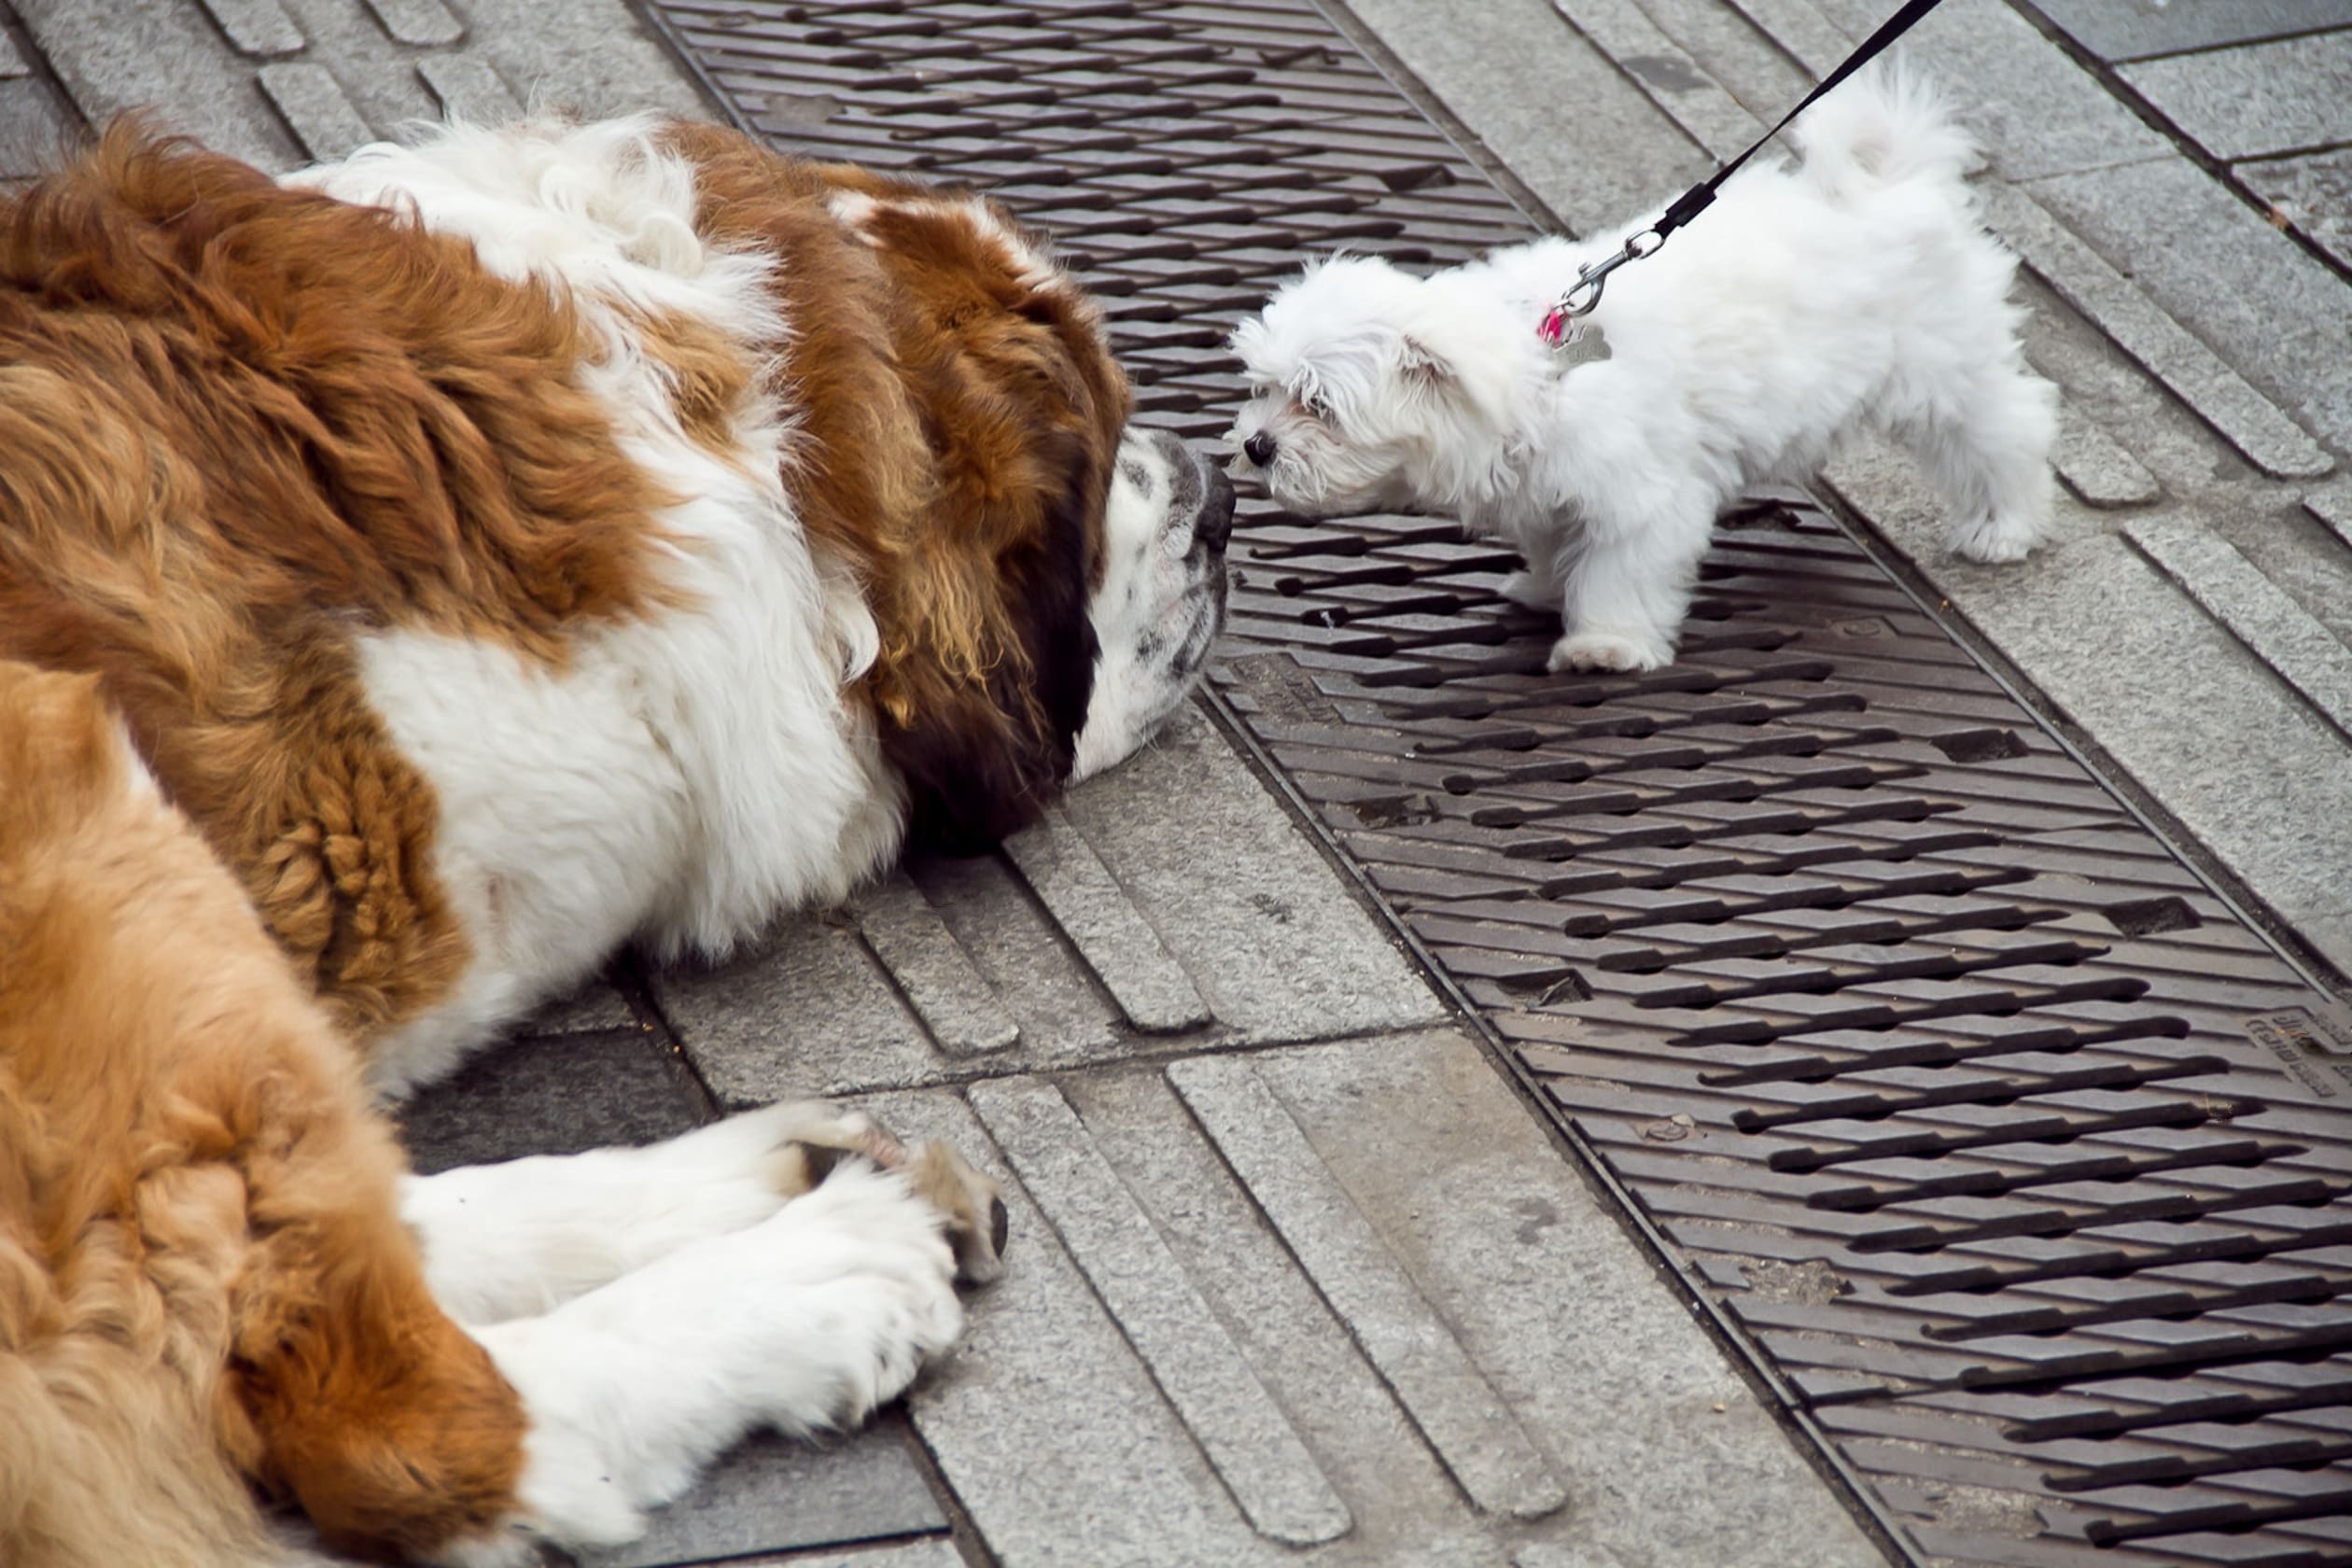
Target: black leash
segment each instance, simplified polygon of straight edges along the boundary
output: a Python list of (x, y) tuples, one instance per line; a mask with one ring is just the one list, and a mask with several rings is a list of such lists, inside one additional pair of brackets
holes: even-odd
[(1543, 318), (1538, 334), (1550, 345), (1561, 346), (1570, 321), (1590, 313), (1598, 305), (1606, 275), (1617, 267), (1654, 254), (1673, 232), (1691, 221), (1715, 200), (1719, 187), (1811, 105), (1865, 66), (1939, 4), (1941, 0), (1909, 0), (1755, 144), (1672, 203), (1655, 224), (1631, 237), (1619, 252), (1593, 265), (1580, 268), (1578, 282), (1564, 292)]

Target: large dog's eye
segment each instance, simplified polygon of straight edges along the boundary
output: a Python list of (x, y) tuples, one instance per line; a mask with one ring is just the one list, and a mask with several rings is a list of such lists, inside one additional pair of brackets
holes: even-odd
[(1320, 393), (1311, 393), (1301, 394), (1300, 403), (1307, 413), (1315, 419), (1328, 423), (1332, 417), (1329, 404)]

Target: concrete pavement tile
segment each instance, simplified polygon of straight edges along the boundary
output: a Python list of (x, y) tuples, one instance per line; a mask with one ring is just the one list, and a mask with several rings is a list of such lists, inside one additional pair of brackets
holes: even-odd
[[(890, 1421), (825, 1443), (793, 1442), (769, 1435), (756, 1436), (725, 1454), (678, 1504), (651, 1514), (647, 1533), (625, 1547), (578, 1555), (579, 1568), (654, 1568), (945, 1531), (947, 1523), (908, 1449), (909, 1436), (901, 1425)], [(873, 1561), (860, 1556), (853, 1562), (896, 1568), (887, 1557)]]
[(345, 93), (334, 76), (325, 66), (306, 62), (264, 64), (257, 75), (260, 86), (310, 161), (338, 161), (378, 136)]
[(705, 1119), (705, 1106), (691, 1082), (655, 1038), (635, 1029), (626, 1031), (527, 1039), (508, 1043), (474, 1057), (453, 1077), (428, 1087), (398, 1110), (402, 1142), (415, 1169), (423, 1173), (539, 1154), (570, 1154), (606, 1145), (648, 1143), (690, 1130)]
[(856, 916), (868, 945), (908, 998), (943, 1050), (958, 1057), (1001, 1050), (1017, 1042), (1020, 1029), (926, 896), (903, 868), (856, 897)]
[(1253, 1533), (1189, 1435), (1022, 1187), (1001, 1169), (971, 1110), (950, 1093), (931, 1091), (874, 1096), (862, 1102), (902, 1139), (945, 1139), (1005, 1178), (1010, 1226), (1004, 1276), (969, 1298), (969, 1325), (957, 1349), (927, 1370), (907, 1397), (910, 1412), (945, 1478), (1003, 1568), (1236, 1568), (1289, 1560), (1290, 1552)]
[(239, 54), (262, 59), (299, 53), (307, 46), (303, 35), (277, 0), (202, 0), (204, 8)]
[[(2352, 313), (2344, 309), (2344, 281), (2184, 159), (2169, 158), (2097, 174), (2037, 180), (2031, 197), (2129, 277), (2157, 305), (2216, 351), (2237, 373), (2327, 442), (2352, 448)], [(2266, 465), (2274, 473), (2300, 475), (2307, 469)]]
[(2061, 402), (2059, 434), (2052, 455), (2053, 466), (2064, 483), (2086, 504), (2105, 509), (2148, 504), (2161, 497), (2161, 488), (2144, 465), (2124, 449), (2086, 413), (2072, 404)]
[(2255, 194), (2282, 213), (2295, 227), (2329, 252), (2340, 264), (2352, 268), (2352, 150), (2337, 150), (2302, 157), (2253, 161), (2236, 166), (2232, 172)]
[(1631, 0), (1553, 0), (1554, 7), (1586, 37), (1615, 60), (1656, 105), (1720, 161), (1735, 156), (1755, 141), (1770, 124), (1750, 112)]
[(2326, 27), (2352, 25), (2352, 0), (2035, 0), (2044, 15), (2102, 58), (2116, 61), (2233, 44)]
[(1309, 1276), (1342, 1318), (1471, 1499), (1484, 1511), (1538, 1519), (1566, 1505), (1567, 1492), (1551, 1458), (1533, 1444), (1515, 1415), (1432, 1308), (1249, 1060), (1239, 1057), (1180, 1061), (1169, 1070), (1169, 1078), (1252, 1191)]
[(478, 124), (501, 124), (520, 117), (524, 107), (490, 63), (476, 55), (426, 57), (418, 62), (417, 72), (435, 100), (443, 118)]
[(1298, 1547), (1319, 1544), (1345, 1534), (1354, 1522), (1300, 1439), (1066, 1100), (1049, 1082), (1020, 1080), (973, 1085), (968, 1097), (1054, 1228), (1259, 1533)]
[(0, 81), (7, 81), (29, 77), (32, 73), (31, 65), (5, 27), (0, 27)]
[(2352, 141), (2352, 97), (2344, 88), (2352, 76), (2352, 30), (2276, 42), (2181, 55), (2122, 66), (2120, 74), (2158, 110), (2206, 151), (2226, 161), (2309, 149)]
[(570, 996), (553, 1001), (539, 1008), (529, 1019), (513, 1031), (518, 1035), (538, 1036), (595, 1032), (636, 1029), (639, 1022), (625, 998), (609, 982), (599, 978), (585, 985)]
[(2352, 736), (2352, 650), (2303, 609), (2225, 539), (2185, 519), (2149, 519), (2125, 525), (2125, 537), (2286, 681)]
[(249, 67), (239, 62), (203, 12), (191, 3), (160, 3), (124, 7), (106, 0), (12, 0), (18, 15), (82, 115), (95, 127), (133, 107), (154, 105), (164, 128), (194, 134), (215, 148), (270, 169), (286, 169), (302, 161), (302, 153), (265, 98)]
[(465, 35), (464, 26), (440, 0), (366, 0), (367, 7), (390, 37), (401, 43), (423, 47), (456, 44)]
[(2352, 927), (2343, 866), (2352, 863), (2352, 767), (2345, 766), (2344, 736), (2127, 544), (2087, 513), (2062, 504), (2054, 541), (2022, 567), (1972, 567), (1944, 556), (1939, 511), (1902, 456), (1873, 441), (1831, 466), (1828, 480), (1898, 551), (1920, 565), (1946, 600), (2035, 682), (2046, 697), (2180, 821), (2191, 835), (2337, 967), (2352, 973)]
[(29, 76), (0, 81), (0, 182), (31, 178), (53, 166), (74, 146), (73, 128), (45, 83)]
[[(1288, 1049), (1252, 1057), (1249, 1066), (1383, 1250), (1570, 1480), (1574, 1499), (1556, 1530), (1543, 1532), (1554, 1550), (1581, 1549), (1596, 1563), (1707, 1563), (1713, 1568), (1785, 1568), (1799, 1541), (1808, 1568), (1841, 1568), (1883, 1561), (1764, 1407), (1759, 1407), (1644, 1252), (1594, 1199), (1480, 1052), (1463, 1036), (1435, 1034), (1373, 1050), (1345, 1044)], [(1222, 1064), (1181, 1063), (1169, 1076)], [(1237, 1152), (1212, 1122), (1229, 1159)]]
[(1631, 218), (1710, 173), (1715, 160), (1694, 144), (1623, 75), (1616, 63), (1577, 34), (1543, 0), (1352, 0), (1350, 9), (1575, 232), (1589, 233)]
[(1211, 1017), (1190, 979), (1088, 842), (1057, 805), (1048, 808), (1042, 820), (1007, 839), (1004, 851), (1114, 999), (1127, 1021), (1140, 1030), (1155, 1033), (1180, 1032), (1207, 1025)]
[[(2057, 182), (2041, 182), (2028, 194), (2021, 188), (1995, 186), (1985, 189), (1987, 219), (2041, 278), (2199, 413), (2256, 466), (2280, 476), (2311, 476), (2329, 472), (2333, 461), (2299, 426), (2139, 287), (2139, 283), (2054, 218), (2038, 199)], [(2081, 177), (2086, 185), (2113, 185), (2149, 166)], [(2314, 368), (2326, 380), (2340, 379), (2336, 372)]]
[[(1102, 1062), (1170, 1049), (1183, 1035), (1149, 1033), (1206, 1015), (1190, 1038), (1232, 1042), (1318, 1039), (1432, 1022), (1444, 1009), (1407, 959), (1204, 714), (1189, 707), (1151, 749), (1066, 796), (1042, 836), (1027, 837), (1004, 858), (917, 861), (909, 877), (987, 989), (980, 997), (963, 977), (894, 987), (886, 973), (909, 911), (885, 902), (879, 933), (861, 934), (847, 915), (789, 921), (769, 944), (714, 968), (681, 968), (651, 977), (665, 1012), (708, 1083), (729, 1104), (942, 1082), (980, 1071), (1011, 1072)], [(1015, 1027), (1019, 1039), (979, 1057), (969, 1048), (988, 1002)]]
[(932, 1536), (917, 1542), (885, 1544), (843, 1553), (795, 1554), (789, 1557), (763, 1556), (731, 1561), (726, 1568), (964, 1568), (965, 1561), (950, 1539)]
[(1811, 82), (1826, 78), (1847, 56), (1857, 40), (1828, 19), (1814, 0), (1730, 0), (1740, 12), (1802, 65)]
[[(1996, 172), (2011, 181), (2101, 168), (2169, 155), (2172, 147), (2004, 0), (1948, 0), (1903, 38), (1902, 51), (1942, 88), (1967, 125), (1983, 137)], [(1857, 42), (1875, 29), (1894, 8), (1883, 0), (1815, 0), (1823, 13)]]

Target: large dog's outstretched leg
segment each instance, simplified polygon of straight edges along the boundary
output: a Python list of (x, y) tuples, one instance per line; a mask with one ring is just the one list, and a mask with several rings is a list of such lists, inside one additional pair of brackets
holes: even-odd
[(925, 1359), (950, 1345), (962, 1325), (948, 1215), (928, 1198), (926, 1172), (961, 1164), (945, 1151), (889, 1171), (846, 1158), (815, 1189), (749, 1229), (697, 1240), (540, 1317), (510, 1320), (473, 1331), (522, 1400), (530, 1421), (517, 1511), (508, 1523), (507, 1544), (477, 1539), (442, 1556), (455, 1564), (498, 1562), (532, 1537), (573, 1547), (625, 1542), (640, 1532), (642, 1512), (683, 1492), (705, 1463), (749, 1431), (769, 1426), (791, 1435), (850, 1426), (907, 1387)]
[(424, 1246), (427, 1281), (443, 1309), (462, 1323), (478, 1325), (542, 1313), (694, 1241), (749, 1228), (817, 1184), (843, 1155), (860, 1155), (884, 1169), (907, 1164), (948, 1220), (962, 1279), (979, 1283), (999, 1273), (1003, 1209), (993, 1183), (945, 1149), (918, 1148), (911, 1155), (867, 1115), (823, 1103), (800, 1100), (748, 1112), (661, 1143), (465, 1168), (402, 1182), (401, 1214)]

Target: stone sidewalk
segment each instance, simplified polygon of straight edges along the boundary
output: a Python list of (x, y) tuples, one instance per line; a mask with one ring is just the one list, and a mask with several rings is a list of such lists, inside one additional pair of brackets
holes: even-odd
[[(1207, 710), (993, 858), (915, 864), (837, 915), (796, 923), (761, 952), (712, 972), (616, 973), (413, 1108), (409, 1139), (425, 1167), (670, 1134), (730, 1107), (810, 1092), (864, 1097), (902, 1133), (949, 1135), (1012, 1180), (1010, 1273), (976, 1300), (966, 1344), (873, 1431), (824, 1448), (754, 1443), (609, 1567), (731, 1560), (900, 1568), (973, 1564), (1510, 1563), (1521, 1568), (1811, 1567), (1886, 1561), (1889, 1544), (1722, 1347)], [(1949, 1), (1913, 45), (1989, 142), (1994, 220), (2028, 260), (2035, 361), (2067, 393), (2060, 544), (2022, 571), (1957, 566), (1906, 467), (1865, 451), (1832, 477), (1904, 569), (1966, 617), (2022, 689), (2205, 859), (2277, 932), (2344, 969), (2352, 956), (2352, 491), (2332, 473), (2352, 444), (2352, 361), (2343, 290), (2352, 0)], [(0, 176), (27, 172), (47, 145), (139, 104), (268, 167), (287, 167), (446, 110), (489, 119), (526, 103), (713, 112), (648, 26), (616, 0), (0, 0)], [(1570, 229), (1595, 228), (1695, 179), (1754, 135), (1885, 7), (1880, 0), (1357, 0), (1342, 17), (1485, 161)]]

